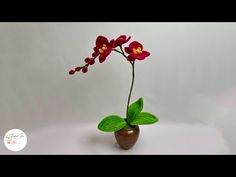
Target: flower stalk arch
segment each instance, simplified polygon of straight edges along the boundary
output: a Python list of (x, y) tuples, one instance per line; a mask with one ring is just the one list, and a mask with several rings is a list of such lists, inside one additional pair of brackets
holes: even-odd
[(154, 115), (148, 112), (142, 112), (143, 106), (144, 105), (142, 97), (130, 105), (130, 101), (133, 89), (135, 76), (135, 61), (141, 61), (145, 59), (150, 56), (150, 53), (144, 49), (143, 45), (137, 41), (133, 41), (127, 46), (123, 48), (123, 45), (130, 41), (131, 37), (130, 36), (122, 35), (115, 39), (107, 40), (109, 39), (101, 35), (96, 38), (95, 45), (91, 57), (86, 57), (84, 60), (85, 64), (82, 66), (78, 66), (70, 70), (68, 74), (73, 75), (78, 72), (87, 73), (90, 67), (95, 64), (96, 58), (101, 63), (105, 62), (108, 57), (112, 52), (116, 52), (120, 54), (131, 64), (132, 68), (132, 77), (131, 84), (128, 96), (127, 104), (126, 109), (126, 116), (127, 117), (123, 118), (117, 115), (113, 115), (107, 116), (102, 119), (98, 125), (98, 129), (105, 132), (115, 132), (128, 127), (134, 127), (140, 125), (152, 124), (158, 121), (158, 118)]

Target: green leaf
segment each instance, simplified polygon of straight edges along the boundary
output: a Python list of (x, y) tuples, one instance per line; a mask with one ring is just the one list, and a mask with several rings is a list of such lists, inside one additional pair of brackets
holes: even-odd
[(122, 128), (131, 129), (132, 128), (131, 125), (127, 124)]
[(102, 119), (100, 123), (98, 125), (98, 129), (105, 132), (114, 132), (119, 130), (123, 128), (127, 124), (126, 121), (119, 116), (115, 115), (112, 115), (108, 116)]
[(143, 98), (139, 98), (139, 99), (130, 105), (128, 109), (128, 117), (127, 121), (130, 123), (131, 122), (139, 115), (143, 108)]
[(150, 113), (146, 112), (142, 112), (129, 124), (134, 125), (141, 125), (152, 124), (160, 120), (154, 115)]

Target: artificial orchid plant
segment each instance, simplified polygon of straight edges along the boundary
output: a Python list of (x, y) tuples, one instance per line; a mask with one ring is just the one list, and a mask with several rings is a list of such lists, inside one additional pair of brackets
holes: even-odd
[(103, 63), (112, 52), (116, 52), (120, 54), (131, 64), (132, 68), (132, 80), (130, 90), (128, 97), (126, 113), (126, 118), (122, 118), (121, 116), (115, 115), (106, 116), (106, 117), (102, 119), (98, 125), (98, 129), (105, 132), (115, 132), (125, 128), (136, 127), (134, 126), (141, 125), (152, 124), (158, 121), (158, 118), (154, 115), (148, 112), (142, 112), (143, 106), (144, 105), (143, 98), (140, 98), (136, 101), (130, 105), (131, 94), (133, 89), (135, 72), (134, 71), (135, 61), (141, 61), (147, 58), (150, 54), (149, 52), (144, 50), (142, 44), (137, 41), (134, 41), (129, 44), (129, 46), (123, 48), (123, 44), (125, 44), (130, 41), (131, 37), (127, 37), (126, 35), (120, 35), (117, 39), (113, 39), (109, 41), (105, 36), (98, 36), (95, 43), (97, 45), (93, 49), (92, 57), (88, 57), (84, 59), (85, 64), (83, 66), (79, 66), (69, 71), (69, 74), (72, 75), (78, 72), (82, 71), (82, 73), (87, 73), (90, 66), (94, 64), (96, 59), (98, 58), (100, 63)]

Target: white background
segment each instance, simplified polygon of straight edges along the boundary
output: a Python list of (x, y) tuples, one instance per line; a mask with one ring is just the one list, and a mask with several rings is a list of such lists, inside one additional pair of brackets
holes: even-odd
[[(68, 70), (84, 63), (83, 59), (92, 54), (97, 35), (104, 35), (111, 39), (123, 34), (131, 35), (133, 40), (137, 40), (143, 44), (145, 49), (151, 53), (150, 57), (143, 61), (137, 61), (135, 67), (136, 75), (132, 101), (144, 97), (144, 110), (156, 114), (160, 119), (160, 123), (173, 122), (208, 125), (217, 127), (229, 146), (231, 153), (236, 153), (236, 51), (236, 23), (230, 23), (0, 23), (0, 132), (1, 138), (9, 129), (18, 128), (26, 133), (55, 125), (72, 124), (81, 125), (85, 123), (97, 124), (105, 116), (111, 114), (117, 114), (125, 116), (126, 103), (131, 79), (131, 66), (122, 56), (116, 53), (112, 53), (103, 64), (97, 62), (89, 68), (89, 72), (85, 74), (80, 73), (73, 76), (68, 75)], [(96, 126), (91, 128), (96, 130)]]

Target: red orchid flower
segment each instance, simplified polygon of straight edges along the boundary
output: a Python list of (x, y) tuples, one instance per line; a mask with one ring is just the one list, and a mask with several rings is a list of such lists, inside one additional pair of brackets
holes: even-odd
[(125, 52), (129, 54), (128, 59), (130, 61), (134, 61), (135, 59), (142, 60), (143, 60), (150, 55), (150, 53), (146, 51), (143, 50), (143, 45), (140, 43), (136, 41), (132, 41), (134, 42), (130, 43), (129, 47), (125, 47)]
[[(88, 68), (89, 66), (94, 64), (97, 57), (99, 58), (99, 62), (101, 63), (105, 61), (108, 56), (112, 51), (113, 50), (123, 55), (129, 61), (135, 61), (136, 59), (141, 60), (143, 60), (151, 54), (147, 51), (143, 51), (143, 45), (140, 43), (136, 41), (131, 42), (128, 47), (125, 47), (125, 52), (128, 53), (128, 56), (125, 55), (122, 48), (122, 45), (128, 42), (131, 38), (130, 36), (122, 35), (120, 35), (116, 40), (112, 39), (109, 43), (109, 41), (106, 37), (99, 35), (101, 36), (98, 36), (95, 43), (96, 45), (94, 48), (94, 53), (93, 51), (92, 57), (88, 57), (84, 59), (85, 63), (83, 66), (78, 66), (75, 68), (69, 71), (69, 74), (72, 75), (78, 72), (83, 71), (81, 72), (86, 73), (88, 72)], [(113, 48), (119, 47), (117, 46), (121, 46), (121, 51)], [(135, 64), (133, 63), (131, 62), (131, 64)]]
[(114, 48), (117, 48), (115, 47), (120, 46), (126, 43), (130, 40), (131, 36), (128, 37), (128, 39), (126, 35), (122, 35), (120, 36), (115, 40), (114, 44)]
[(93, 57), (97, 57), (99, 54), (99, 62), (101, 63), (105, 61), (107, 57), (111, 52), (114, 45), (114, 40), (112, 40), (109, 42), (107, 38), (103, 36), (98, 36), (96, 40), (96, 47), (94, 47), (94, 53), (92, 55)]

